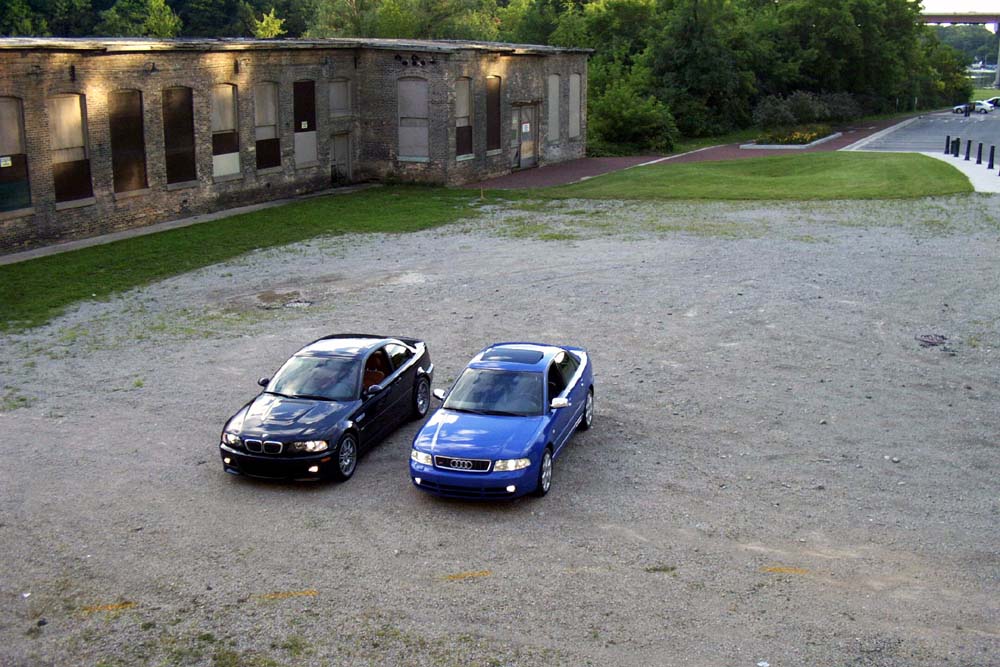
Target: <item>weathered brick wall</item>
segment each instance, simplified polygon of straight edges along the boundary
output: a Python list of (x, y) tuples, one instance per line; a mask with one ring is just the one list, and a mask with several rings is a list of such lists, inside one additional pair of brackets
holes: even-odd
[[(561, 124), (566, 124), (569, 72), (583, 74), (585, 107), (586, 55), (569, 53), (540, 56), (504, 56), (469, 50), (417, 54), (425, 65), (402, 67), (393, 50), (337, 46), (302, 48), (241, 48), (235, 45), (227, 50), (180, 49), (125, 52), (82, 50), (0, 49), (0, 95), (19, 98), (23, 105), (32, 208), (0, 214), (0, 254), (323, 189), (331, 184), (334, 134), (350, 132), (353, 181), (371, 179), (460, 184), (510, 172), (510, 104), (538, 101), (539, 163), (543, 164), (583, 156), (585, 148), (585, 118), (580, 138), (569, 140), (564, 126), (560, 142), (546, 144), (546, 74), (558, 73), (562, 76)], [(94, 198), (77, 202), (55, 202), (46, 100), (63, 92), (86, 95), (86, 129)], [(148, 188), (134, 192), (114, 194), (108, 106), (109, 93), (125, 89), (140, 90), (142, 97)], [(195, 124), (197, 180), (186, 184), (166, 184), (161, 91), (174, 85), (192, 88)], [(420, 76), (429, 82), (429, 160), (423, 163), (398, 161), (397, 80), (404, 76)], [(218, 83), (237, 85), (240, 174), (212, 178), (211, 90)], [(280, 168), (256, 170), (253, 85), (267, 80), (279, 85), (279, 133), (282, 159)], [(293, 82), (312, 79), (316, 83), (317, 162), (298, 166), (294, 157)], [(458, 162), (455, 157), (454, 83), (461, 76), (472, 78), (473, 159)], [(502, 76), (501, 151), (486, 155), (486, 76)], [(332, 117), (329, 100), (330, 80), (346, 77), (351, 83), (352, 114)], [(397, 53), (410, 58), (410, 50)]]

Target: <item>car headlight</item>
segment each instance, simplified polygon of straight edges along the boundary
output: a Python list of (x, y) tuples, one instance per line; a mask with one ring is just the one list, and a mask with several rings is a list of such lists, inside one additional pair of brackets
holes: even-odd
[(227, 432), (223, 432), (221, 439), (222, 443), (231, 446), (239, 446), (241, 443), (240, 437), (235, 434)]
[(320, 440), (313, 440), (309, 441), (300, 441), (291, 443), (290, 448), (293, 451), (314, 453), (326, 451), (329, 446), (328, 441)]
[(497, 460), (494, 464), (494, 471), (515, 471), (529, 467), (532, 464), (528, 458), (517, 458), (519, 459)]
[(411, 449), (411, 459), (416, 462), (426, 465), (433, 465), (432, 455), (428, 453), (419, 451), (415, 449)]

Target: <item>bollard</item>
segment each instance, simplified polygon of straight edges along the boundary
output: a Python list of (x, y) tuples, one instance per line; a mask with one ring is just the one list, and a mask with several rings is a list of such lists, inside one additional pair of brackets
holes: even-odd
[(981, 141), (978, 146), (977, 153), (977, 157), (976, 164), (981, 166), (982, 162), (983, 144)]
[(952, 155), (957, 158), (959, 156), (960, 144), (961, 141), (959, 137), (953, 140), (952, 149)]
[(946, 136), (945, 148), (944, 152), (946, 155), (950, 153), (951, 153), (951, 139), (950, 134)]
[(994, 169), (995, 145), (991, 145), (989, 155), (988, 165), (988, 169), (990, 170)]
[(970, 160), (971, 150), (971, 139), (969, 139), (966, 144), (965, 157), (965, 161), (969, 161)]

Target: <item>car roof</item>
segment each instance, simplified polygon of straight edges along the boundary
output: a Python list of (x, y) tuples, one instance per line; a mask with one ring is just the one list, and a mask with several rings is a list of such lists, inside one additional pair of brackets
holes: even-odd
[(540, 372), (545, 370), (552, 358), (567, 348), (557, 346), (534, 343), (508, 342), (510, 343), (498, 343), (485, 348), (468, 363), (469, 368), (476, 368), (519, 371), (531, 371)]
[(377, 335), (359, 334), (335, 334), (316, 340), (299, 350), (296, 354), (300, 354), (331, 356), (362, 356), (388, 342), (402, 342), (397, 339)]

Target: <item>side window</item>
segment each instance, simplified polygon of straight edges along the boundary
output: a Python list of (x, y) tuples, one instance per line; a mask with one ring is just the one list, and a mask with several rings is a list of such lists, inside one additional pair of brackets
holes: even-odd
[(502, 148), (501, 141), (501, 78), (494, 76), (486, 77), (486, 88), (487, 92), (486, 99), (487, 150), (498, 150)]
[(566, 387), (566, 383), (555, 360), (549, 367), (547, 375), (548, 393), (548, 399), (551, 403), (552, 399), (562, 393)]
[(167, 184), (192, 181), (196, 179), (195, 141), (192, 89), (185, 87), (173, 87), (162, 90), (164, 145)]
[(142, 94), (137, 90), (117, 90), (109, 95), (109, 111), (113, 182), (114, 192), (125, 192), (143, 189), (147, 187)]
[(456, 156), (473, 155), (473, 132), (471, 122), (471, 78), (459, 78), (456, 82), (455, 91), (456, 95), (455, 112), (456, 138)]
[(400, 158), (424, 159), (429, 158), (429, 129), (428, 82), (422, 79), (412, 78), (403, 78), (398, 81), (398, 154)]
[(84, 96), (77, 94), (65, 94), (49, 98), (47, 102), (51, 147), (51, 155), (56, 203), (88, 198), (93, 196), (87, 140), (86, 105)]
[(262, 82), (255, 85), (254, 90), (255, 133), (256, 165), (257, 169), (265, 169), (281, 166), (280, 142), (278, 132), (278, 107), (277, 84), (272, 82)]
[(25, 145), (23, 117), (21, 99), (12, 97), (0, 97), (0, 212), (26, 208), (31, 206), (27, 158)]
[(574, 138), (580, 136), (581, 132), (581, 113), (582, 109), (581, 90), (581, 76), (575, 73), (570, 75), (569, 84), (569, 129), (568, 133), (570, 138)]
[(365, 364), (363, 379), (363, 389), (367, 390), (372, 386), (380, 383), (392, 372), (389, 359), (384, 348), (376, 351), (369, 356)]
[(212, 88), (212, 111), (211, 122), (213, 150), (213, 176), (217, 177), (240, 173), (239, 154), (239, 138), (237, 124), (237, 89), (235, 85), (229, 84), (218, 84)]
[(337, 117), (338, 116), (350, 115), (352, 111), (350, 95), (350, 80), (341, 78), (332, 80), (329, 86), (329, 96), (331, 116)]
[(413, 355), (412, 351), (404, 346), (392, 343), (391, 343), (386, 346), (386, 350), (392, 362), (392, 366), (394, 370), (399, 368), (409, 360)]
[(561, 353), (555, 360), (555, 365), (558, 367), (564, 383), (564, 385), (568, 385), (579, 368), (579, 363), (575, 357), (569, 353)]

